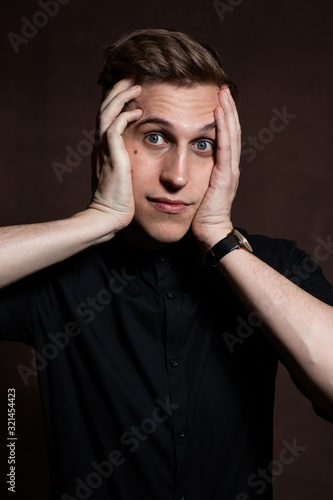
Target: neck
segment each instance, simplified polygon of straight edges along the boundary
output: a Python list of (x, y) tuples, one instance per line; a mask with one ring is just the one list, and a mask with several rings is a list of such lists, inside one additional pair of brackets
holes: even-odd
[(121, 231), (120, 233), (124, 240), (130, 244), (137, 247), (144, 249), (151, 250), (159, 250), (171, 247), (173, 245), (179, 241), (183, 241), (193, 237), (190, 230), (180, 239), (182, 240), (168, 242), (164, 241), (160, 241), (153, 238), (139, 227), (138, 227), (133, 220), (132, 223)]

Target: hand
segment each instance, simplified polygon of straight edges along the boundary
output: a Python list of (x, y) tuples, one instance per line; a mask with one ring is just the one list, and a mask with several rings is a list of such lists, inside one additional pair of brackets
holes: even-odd
[(132, 86), (134, 80), (126, 79), (120, 81), (109, 91), (101, 105), (98, 118), (99, 132), (99, 141), (95, 148), (93, 156), (93, 166), (95, 170), (94, 193), (88, 210), (94, 210), (105, 219), (105, 224), (110, 226), (110, 231), (116, 232), (127, 226), (131, 221), (134, 215), (134, 202), (132, 186), (130, 160), (123, 141), (122, 135), (128, 124), (133, 121), (139, 119), (142, 114), (142, 110), (122, 111), (125, 104), (139, 96), (142, 89), (138, 86)]
[(205, 251), (207, 251), (230, 232), (233, 227), (231, 220), (231, 207), (237, 190), (239, 178), (239, 165), (241, 150), (241, 133), (237, 110), (228, 87), (223, 86), (219, 93), (219, 98), (221, 106), (215, 109), (215, 115), (217, 134), (217, 141), (216, 158), (210, 179), (209, 186), (192, 222), (192, 232), (199, 242)]

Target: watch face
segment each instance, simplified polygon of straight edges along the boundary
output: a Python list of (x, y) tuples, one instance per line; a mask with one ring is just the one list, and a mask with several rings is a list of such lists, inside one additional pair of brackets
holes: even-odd
[(243, 247), (247, 249), (249, 252), (253, 253), (253, 251), (252, 247), (246, 238), (236, 229), (234, 229), (234, 232), (239, 241)]

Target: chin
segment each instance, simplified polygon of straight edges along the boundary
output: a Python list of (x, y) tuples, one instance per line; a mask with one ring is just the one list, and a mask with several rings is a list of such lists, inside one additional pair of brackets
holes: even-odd
[(130, 242), (138, 246), (154, 249), (158, 249), (177, 242), (191, 235), (190, 231), (190, 227), (172, 223), (163, 224), (163, 223), (156, 224), (146, 227), (134, 220), (129, 226), (122, 231), (123, 236)]

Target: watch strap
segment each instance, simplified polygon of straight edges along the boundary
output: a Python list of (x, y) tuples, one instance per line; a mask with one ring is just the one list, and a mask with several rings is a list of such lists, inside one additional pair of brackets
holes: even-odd
[(219, 260), (226, 255), (232, 251), (240, 248), (241, 246), (238, 240), (232, 231), (224, 238), (214, 245), (205, 256), (207, 264), (213, 267), (217, 267)]
[(237, 249), (242, 248), (250, 252), (254, 252), (251, 246), (244, 236), (237, 230), (233, 229), (229, 234), (213, 246), (205, 256), (206, 262), (209, 266), (213, 267), (217, 267), (219, 261), (223, 257), (232, 251)]

